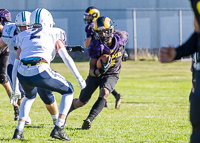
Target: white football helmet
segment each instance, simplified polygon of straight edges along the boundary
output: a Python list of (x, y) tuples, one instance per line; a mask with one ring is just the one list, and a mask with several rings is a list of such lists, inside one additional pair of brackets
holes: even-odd
[(15, 22), (16, 26), (25, 26), (30, 25), (30, 17), (31, 13), (28, 11), (23, 11), (19, 13), (16, 15), (16, 17)]
[(16, 15), (15, 21), (15, 25), (17, 26), (17, 32), (19, 33), (20, 32), (20, 28), (18, 26), (29, 26), (30, 24), (30, 17), (31, 13), (28, 11), (23, 11), (19, 13)]
[(43, 8), (38, 8), (32, 12), (30, 18), (30, 26), (31, 28), (46, 27), (53, 27), (55, 23), (54, 24), (53, 18), (50, 12), (47, 10)]

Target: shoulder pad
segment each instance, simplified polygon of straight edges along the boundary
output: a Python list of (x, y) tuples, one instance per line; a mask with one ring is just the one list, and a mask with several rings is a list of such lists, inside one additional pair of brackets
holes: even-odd
[(16, 34), (17, 36), (16, 27), (15, 23), (10, 23), (6, 25), (5, 25), (2, 31), (2, 37), (9, 38), (11, 38), (15, 36)]
[(114, 35), (117, 39), (120, 45), (125, 46), (126, 45), (128, 41), (129, 35), (126, 31), (120, 30), (115, 30), (114, 33)]

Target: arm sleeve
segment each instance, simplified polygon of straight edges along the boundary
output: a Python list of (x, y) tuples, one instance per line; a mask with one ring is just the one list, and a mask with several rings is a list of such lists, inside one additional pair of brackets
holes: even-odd
[(173, 60), (177, 60), (185, 56), (188, 56), (196, 52), (197, 52), (197, 48), (198, 38), (199, 35), (197, 33), (193, 33), (189, 39), (182, 45), (176, 48), (175, 47), (176, 53), (177, 53), (175, 59)]
[(16, 59), (15, 59), (13, 67), (12, 75), (13, 87), (13, 91), (16, 93), (20, 93), (19, 88), (19, 81), (17, 77), (17, 72), (18, 66), (20, 62), (20, 60)]
[(65, 48), (60, 48), (58, 51), (59, 54), (65, 64), (70, 70), (72, 72), (76, 79), (82, 78), (82, 77), (79, 72), (73, 60), (67, 52)]

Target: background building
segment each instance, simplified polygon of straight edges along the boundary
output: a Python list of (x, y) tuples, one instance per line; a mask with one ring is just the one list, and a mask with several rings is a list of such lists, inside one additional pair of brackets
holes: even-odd
[(108, 16), (114, 21), (116, 26), (115, 29), (122, 29), (128, 31), (129, 35), (129, 41), (126, 48), (130, 52), (134, 52), (134, 46), (140, 49), (157, 49), (163, 46), (169, 46), (167, 45), (177, 46), (185, 41), (189, 37), (193, 30), (193, 15), (190, 4), (190, 0), (122, 0), (55, 0), (5, 0), (0, 0), (1, 5), (0, 8), (5, 8), (11, 11), (13, 23), (17, 13), (23, 10), (27, 10), (31, 12), (37, 8), (45, 8), (49, 10), (52, 14), (55, 22), (55, 26), (64, 29), (67, 33), (67, 44), (72, 45), (84, 45), (85, 31), (84, 32), (85, 25), (83, 20), (83, 16), (85, 9), (89, 6), (93, 6), (98, 7), (100, 11), (102, 16)]

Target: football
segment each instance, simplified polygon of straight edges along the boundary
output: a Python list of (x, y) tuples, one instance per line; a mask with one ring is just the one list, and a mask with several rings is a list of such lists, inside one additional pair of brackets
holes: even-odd
[(97, 61), (96, 65), (97, 69), (100, 69), (102, 65), (101, 64), (100, 59), (102, 59), (103, 63), (106, 63), (107, 62), (107, 58), (111, 55), (105, 54), (104, 54), (100, 56)]

